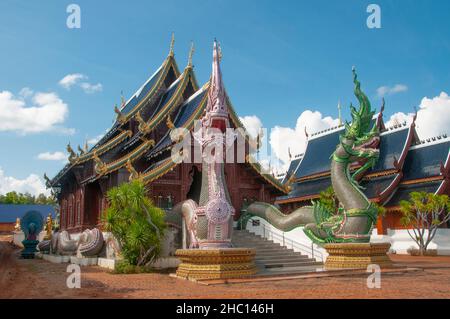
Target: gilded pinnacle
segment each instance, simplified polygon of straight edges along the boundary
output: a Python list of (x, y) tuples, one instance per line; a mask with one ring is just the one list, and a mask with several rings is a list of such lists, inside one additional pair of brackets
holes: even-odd
[(192, 60), (193, 54), (195, 51), (194, 43), (192, 42), (191, 41), (191, 46), (188, 59), (188, 67), (192, 67)]
[(173, 31), (172, 33), (170, 47), (169, 56), (174, 56), (174, 45), (175, 39)]

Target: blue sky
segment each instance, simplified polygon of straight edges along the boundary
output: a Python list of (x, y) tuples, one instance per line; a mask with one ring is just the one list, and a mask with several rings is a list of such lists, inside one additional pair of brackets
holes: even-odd
[[(58, 124), (58, 129), (36, 133), (2, 129), (1, 116), (5, 106), (0, 104), (0, 165), (3, 175), (23, 180), (32, 174), (53, 176), (64, 164), (60, 161), (46, 161), (37, 159), (38, 154), (46, 152), (64, 152), (67, 142), (77, 145), (102, 133), (110, 126), (114, 117), (113, 105), (120, 102), (120, 91), (128, 98), (159, 66), (168, 53), (171, 32), (176, 33), (175, 53), (180, 69), (185, 67), (191, 39), (195, 44), (194, 66), (199, 82), (203, 83), (210, 77), (212, 42), (215, 36), (221, 42), (223, 53), (222, 70), (227, 90), (240, 116), (257, 115), (265, 127), (280, 126), (294, 128), (298, 117), (305, 110), (319, 111), (324, 116), (337, 117), (336, 101), (341, 100), (344, 117), (348, 117), (348, 104), (354, 100), (351, 67), (355, 65), (365, 91), (376, 108), (381, 104), (377, 88), (400, 86), (406, 88), (395, 94), (386, 94), (386, 117), (397, 112), (410, 113), (426, 97), (433, 98), (444, 92), (450, 93), (450, 2), (445, 0), (387, 1), (326, 0), (322, 1), (132, 1), (45, 0), (41, 1), (3, 0), (0, 4), (0, 92), (10, 92), (15, 100), (22, 99), (27, 107), (33, 106), (32, 97), (38, 92), (55, 94), (68, 110), (65, 120)], [(87, 94), (79, 85), (67, 90), (57, 83), (66, 75), (77, 73), (87, 76), (84, 80), (92, 85), (100, 83), (103, 90)], [(366, 27), (367, 7), (372, 2), (381, 7), (381, 29), (370, 29)], [(71, 2), (81, 6), (81, 29), (68, 29), (66, 8)], [(28, 97), (20, 97), (19, 93), (25, 86), (34, 92)], [(75, 129), (75, 134), (69, 134), (68, 129)]]

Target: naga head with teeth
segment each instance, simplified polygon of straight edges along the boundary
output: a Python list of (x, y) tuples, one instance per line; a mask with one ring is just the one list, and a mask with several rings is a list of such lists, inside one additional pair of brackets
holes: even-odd
[(351, 110), (352, 122), (345, 124), (346, 128), (344, 133), (340, 138), (340, 143), (332, 156), (336, 161), (349, 163), (360, 162), (365, 169), (374, 165), (379, 155), (379, 151), (378, 147), (380, 142), (380, 136), (377, 124), (372, 120), (375, 112), (371, 110), (371, 105), (366, 95), (361, 91), (355, 68), (353, 68), (353, 79), (355, 86), (354, 92), (360, 104), (359, 110), (351, 105)]

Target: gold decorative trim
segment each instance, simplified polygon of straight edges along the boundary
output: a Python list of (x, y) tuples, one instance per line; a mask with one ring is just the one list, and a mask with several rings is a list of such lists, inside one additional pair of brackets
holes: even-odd
[(257, 270), (254, 261), (256, 252), (254, 249), (240, 248), (228, 248), (224, 249), (180, 249), (176, 251), (176, 256), (182, 261), (178, 268), (176, 273), (178, 277), (197, 280), (212, 279), (237, 278), (246, 277), (256, 274)]
[(445, 178), (442, 176), (435, 176), (431, 177), (418, 179), (409, 180), (400, 182), (399, 186), (400, 185), (405, 185), (418, 184), (430, 182), (439, 181), (443, 180)]
[(79, 157), (79, 159), (78, 163), (82, 163), (87, 161), (93, 158), (94, 151), (98, 156), (100, 156), (114, 147), (128, 137), (129, 139), (132, 135), (132, 131), (131, 130), (127, 130), (122, 132), (112, 139), (110, 140), (106, 143), (90, 151)]
[(390, 243), (334, 243), (330, 244), (325, 244), (324, 247), (329, 254), (324, 265), (326, 269), (366, 269), (371, 264), (376, 264), (383, 268), (392, 267), (392, 262), (387, 255), (388, 252), (391, 245)]

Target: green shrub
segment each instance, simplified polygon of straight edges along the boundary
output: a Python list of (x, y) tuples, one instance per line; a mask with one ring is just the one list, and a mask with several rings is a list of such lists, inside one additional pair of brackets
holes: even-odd
[(120, 261), (116, 264), (113, 274), (132, 274), (147, 273), (154, 272), (154, 270), (149, 266), (141, 266), (133, 265), (124, 260)]
[(160, 252), (160, 247), (165, 227), (164, 216), (164, 211), (159, 208), (154, 206), (152, 202), (146, 195), (145, 187), (141, 181), (134, 181), (123, 184), (108, 191), (108, 196), (109, 206), (104, 217), (105, 226), (106, 230), (111, 232), (120, 244), (125, 264), (118, 267), (126, 273), (131, 269), (126, 264), (131, 265), (142, 266), (146, 265), (159, 256)]

